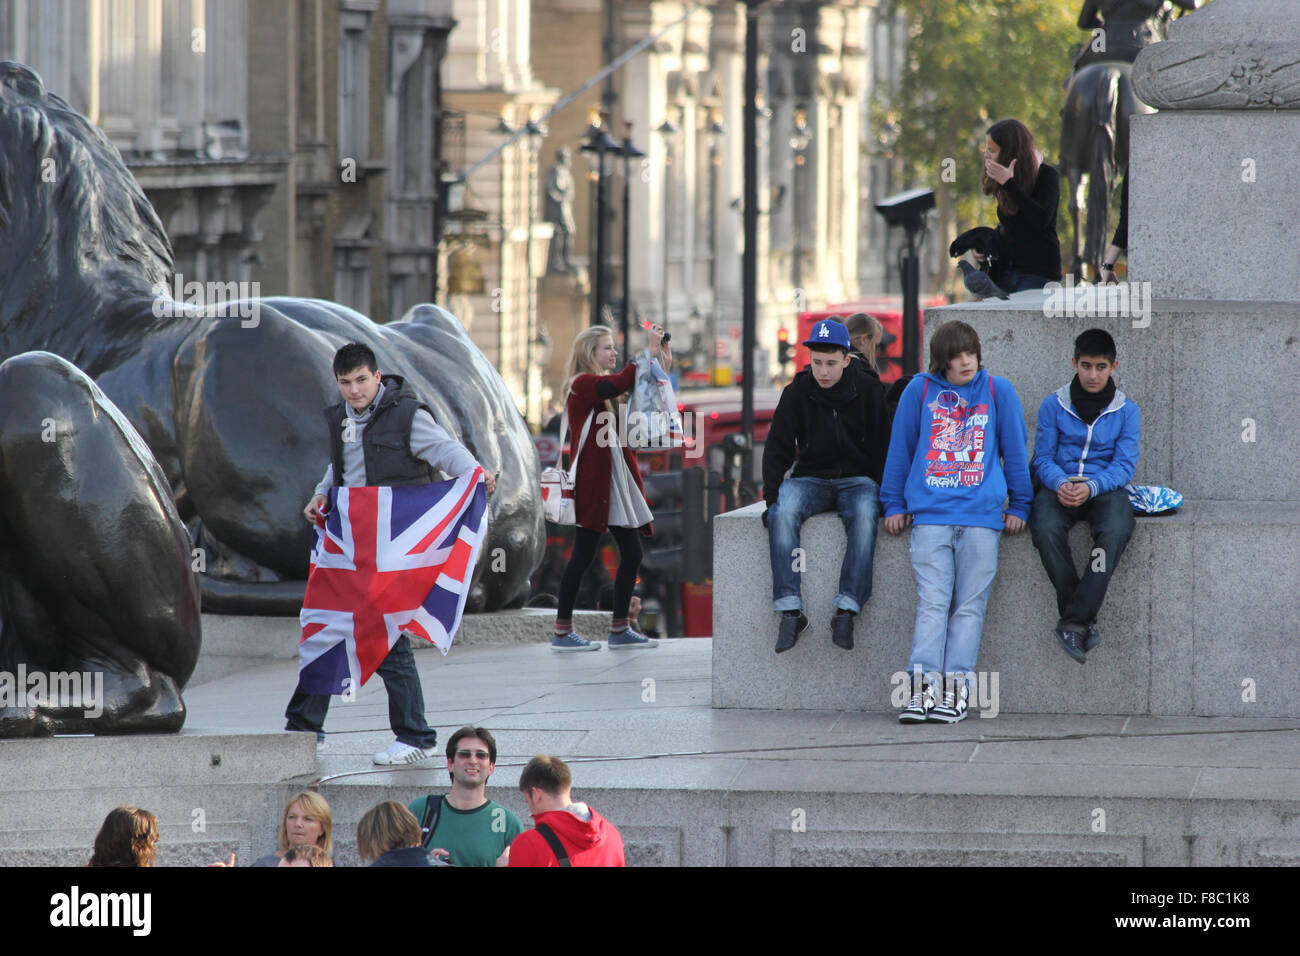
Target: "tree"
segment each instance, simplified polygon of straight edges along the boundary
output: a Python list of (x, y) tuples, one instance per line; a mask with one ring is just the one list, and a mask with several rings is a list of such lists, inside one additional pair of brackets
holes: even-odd
[[(943, 289), (955, 272), (945, 250), (957, 233), (980, 224), (996, 224), (995, 202), (981, 192), (982, 146), (988, 126), (999, 118), (1015, 117), (1027, 125), (1046, 161), (1054, 164), (1059, 150), (1061, 108), (1074, 45), (1087, 38), (1076, 26), (1080, 0), (883, 0), (885, 13), (901, 13), (906, 23), (906, 47), (901, 74), (893, 91), (872, 101), (873, 124), (877, 131), (874, 153), (892, 158), (903, 189), (922, 186), (934, 189), (938, 220), (932, 240), (943, 244), (935, 286)], [(1068, 214), (1064, 194), (1058, 216), (1058, 235), (1067, 246)]]

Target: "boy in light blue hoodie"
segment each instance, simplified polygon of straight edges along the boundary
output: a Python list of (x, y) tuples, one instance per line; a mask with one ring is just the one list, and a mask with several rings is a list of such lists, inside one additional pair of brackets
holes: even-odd
[[(1032, 468), (1041, 485), (1034, 499), (1029, 520), (1030, 532), (1056, 593), (1059, 619), (1052, 633), (1069, 656), (1081, 665), (1102, 640), (1096, 621), (1112, 575), (1134, 529), (1135, 520), (1125, 487), (1134, 477), (1140, 438), (1140, 414), (1136, 403), (1117, 388), (1112, 376), (1118, 367), (1115, 341), (1104, 329), (1088, 329), (1075, 340), (1073, 365), (1077, 373), (1070, 383), (1043, 399), (1038, 416)], [(1094, 548), (1082, 576), (1076, 571), (1069, 543), (1069, 528), (1080, 519), (1089, 522)]]
[[(913, 695), (899, 718), (902, 723), (959, 722), (965, 718), (986, 608), (996, 570), (1001, 529), (1013, 534), (1024, 529), (1032, 499), (1025, 423), (1021, 403), (1011, 383), (982, 369), (979, 335), (966, 323), (954, 320), (939, 327), (931, 340), (929, 373), (916, 376), (901, 395), (893, 426), (880, 496), (885, 515), (885, 531), (896, 536), (913, 523), (910, 551), (917, 582), (918, 602), (909, 669), (913, 676)], [(935, 683), (943, 675), (942, 700)]]

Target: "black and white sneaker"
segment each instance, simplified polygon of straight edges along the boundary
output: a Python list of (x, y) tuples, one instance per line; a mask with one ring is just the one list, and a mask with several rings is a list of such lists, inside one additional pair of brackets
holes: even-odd
[(906, 707), (899, 713), (899, 723), (925, 723), (929, 715), (935, 706), (936, 690), (934, 683), (928, 680), (920, 687), (914, 686), (914, 693)]
[(945, 689), (942, 702), (934, 707), (927, 719), (932, 722), (956, 723), (965, 719), (968, 712), (968, 698), (969, 690), (966, 681), (960, 678), (954, 679), (945, 678)]

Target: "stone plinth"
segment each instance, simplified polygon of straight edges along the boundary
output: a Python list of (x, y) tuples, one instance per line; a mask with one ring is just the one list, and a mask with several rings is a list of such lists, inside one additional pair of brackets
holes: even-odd
[[(1300, 523), (1300, 486), (1289, 411), (1295, 356), (1300, 354), (1300, 307), (1287, 303), (1214, 303), (1158, 300), (1145, 317), (1048, 316), (1050, 292), (1030, 292), (996, 304), (976, 303), (926, 310), (926, 342), (940, 323), (960, 318), (979, 332), (985, 367), (1013, 382), (1024, 406), (1032, 445), (1040, 400), (1070, 379), (1073, 338), (1089, 327), (1106, 328), (1118, 342), (1120, 386), (1142, 409), (1142, 437), (1136, 482), (1172, 486), (1188, 499), (1178, 516), (1140, 519), (1112, 583), (1099, 622), (1106, 640), (1082, 668), (1066, 656), (1049, 634), (1057, 616), (1051, 587), (1028, 535), (1003, 536), (978, 669), (999, 674), (1001, 709), (1006, 712), (1225, 716), (1258, 713), (1258, 687), (1300, 669), (1300, 603), (1293, 566)], [(893, 710), (891, 678), (908, 660), (916, 600), (906, 538), (879, 533), (872, 599), (857, 624), (857, 649), (846, 653), (830, 644), (828, 623), (845, 539), (834, 515), (817, 516), (805, 525), (804, 603), (812, 625), (793, 651), (777, 657), (767, 541), (757, 506), (715, 518), (714, 707)], [(1278, 683), (1268, 713), (1300, 717), (1300, 704), (1289, 701)], [(1089, 541), (1079, 524), (1072, 539), (1077, 567), (1083, 567)]]
[(1133, 280), (1150, 282), (1156, 296), (1216, 300), (1300, 300), (1300, 249), (1294, 239), (1300, 216), (1300, 19), (1300, 10), (1292, 0), (1218, 0), (1174, 22), (1168, 41), (1145, 48), (1134, 63), (1132, 77), (1136, 94), (1160, 113), (1132, 116), (1130, 138), (1129, 274)]
[(1255, 111), (1168, 111), (1131, 117), (1129, 240), (1129, 279), (1150, 282), (1155, 296), (1215, 300), (1300, 300), (1300, 242), (1296, 241), (1300, 214), (1300, 109), (1262, 113)]
[(1009, 303), (971, 303), (926, 310), (924, 355), (928, 356), (929, 337), (940, 323), (958, 318), (971, 324), (980, 336), (985, 368), (1012, 381), (1023, 404), (1032, 447), (1039, 405), (1044, 397), (1072, 378), (1073, 338), (1088, 328), (1099, 327), (1112, 333), (1118, 348), (1118, 385), (1141, 408), (1142, 432), (1136, 483), (1168, 485), (1191, 499), (1279, 502), (1300, 500), (1300, 459), (1291, 437), (1295, 430), (1291, 406), (1300, 342), (1300, 305), (1285, 303), (1208, 302), (1156, 300), (1149, 317), (1046, 316), (1050, 293), (1018, 293)]
[[(1000, 713), (1202, 716), (1260, 715), (1300, 717), (1300, 703), (1289, 691), (1290, 676), (1300, 670), (1300, 646), (1295, 641), (1300, 608), (1292, 566), (1300, 520), (1300, 505), (1258, 502), (1192, 502), (1174, 517), (1141, 518), (1113, 579), (1099, 621), (1104, 640), (1082, 666), (1067, 657), (1050, 633), (1057, 617), (1053, 592), (1028, 533), (1001, 537), (998, 572), (988, 607), (977, 669)], [(778, 619), (771, 609), (771, 576), (761, 504), (715, 518), (713, 706), (724, 708), (890, 711), (901, 707), (896, 674), (906, 670), (916, 606), (915, 582), (908, 553), (908, 533), (893, 539), (881, 529), (876, 551), (873, 595), (857, 621), (855, 650), (842, 651), (830, 642), (830, 620), (845, 537), (835, 514), (816, 515), (804, 525), (801, 543), (807, 553), (802, 596), (810, 625), (794, 649), (778, 656), (773, 651)], [(1075, 525), (1071, 539), (1076, 567), (1083, 567), (1091, 545), (1083, 525)]]

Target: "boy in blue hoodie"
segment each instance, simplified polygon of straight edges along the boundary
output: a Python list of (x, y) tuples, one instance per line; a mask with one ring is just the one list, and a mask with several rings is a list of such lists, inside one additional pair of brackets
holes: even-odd
[[(917, 583), (918, 602), (909, 669), (913, 676), (913, 695), (899, 717), (902, 723), (959, 722), (967, 716), (970, 681), (976, 664), (986, 606), (996, 572), (1001, 529), (1013, 534), (1023, 530), (1032, 499), (1027, 450), (1027, 433), (1021, 404), (1011, 383), (982, 369), (979, 335), (968, 324), (954, 320), (939, 327), (931, 340), (929, 373), (916, 376), (902, 393), (894, 421), (881, 492), (886, 532), (896, 536), (913, 522), (910, 552)], [(941, 702), (936, 685), (936, 675), (945, 675)]]
[[(1076, 338), (1073, 363), (1076, 373), (1072, 381), (1044, 399), (1039, 411), (1032, 468), (1041, 485), (1034, 498), (1029, 520), (1032, 539), (1056, 592), (1059, 618), (1053, 634), (1071, 658), (1082, 664), (1102, 639), (1095, 623), (1112, 574), (1136, 524), (1125, 487), (1134, 477), (1139, 445), (1140, 421), (1139, 408), (1118, 389), (1111, 377), (1118, 365), (1114, 340), (1105, 330), (1089, 329)], [(1095, 547), (1082, 578), (1076, 573), (1068, 541), (1069, 528), (1080, 519), (1089, 522)]]

